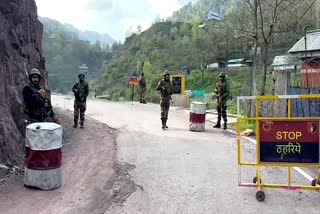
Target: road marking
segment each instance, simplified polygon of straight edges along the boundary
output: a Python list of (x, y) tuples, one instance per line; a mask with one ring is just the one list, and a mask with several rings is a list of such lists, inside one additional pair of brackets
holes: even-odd
[[(298, 167), (293, 167), (294, 169), (304, 177), (311, 182), (313, 179), (313, 177), (308, 174), (300, 168)], [(254, 140), (250, 138), (245, 136), (240, 136), (243, 138), (251, 142), (252, 143), (256, 144), (256, 140)], [(236, 134), (238, 133), (232, 130), (226, 130), (229, 132), (235, 134)]]
[(313, 182), (313, 177), (312, 177), (300, 168), (298, 167), (293, 167), (293, 168), (308, 180), (311, 182), (312, 180)]

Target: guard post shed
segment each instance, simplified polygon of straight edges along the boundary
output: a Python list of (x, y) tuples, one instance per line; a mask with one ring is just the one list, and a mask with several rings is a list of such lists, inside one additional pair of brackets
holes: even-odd
[(181, 74), (177, 74), (179, 75), (172, 75), (170, 76), (173, 87), (173, 94), (176, 94), (185, 95), (185, 91), (186, 81), (185, 75)]
[(187, 98), (185, 94), (186, 84), (186, 78), (184, 74), (177, 74), (175, 75), (170, 75), (170, 79), (172, 83), (173, 87), (173, 89), (172, 102), (173, 106), (182, 107), (187, 107)]

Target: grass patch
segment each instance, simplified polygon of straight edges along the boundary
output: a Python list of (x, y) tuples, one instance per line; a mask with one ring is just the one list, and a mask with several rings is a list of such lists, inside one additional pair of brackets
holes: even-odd
[[(240, 126), (240, 131), (243, 132), (248, 129), (250, 129), (254, 131), (255, 133), (256, 127), (256, 122), (254, 121), (250, 121), (244, 120), (246, 121), (241, 121)], [(230, 124), (231, 127), (236, 129), (236, 123), (232, 124)]]

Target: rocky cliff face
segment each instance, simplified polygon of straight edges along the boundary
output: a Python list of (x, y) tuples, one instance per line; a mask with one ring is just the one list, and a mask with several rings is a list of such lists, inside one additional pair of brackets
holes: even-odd
[(28, 80), (27, 75), (27, 71), (34, 67), (44, 69), (44, 61), (42, 57), (42, 50), (41, 46), (42, 34), (42, 24), (38, 21), (36, 4), (34, 0), (1, 0), (0, 3), (0, 162), (15, 164), (22, 161), (23, 154), (24, 138), (25, 131), (24, 124), (23, 101), (21, 93)]

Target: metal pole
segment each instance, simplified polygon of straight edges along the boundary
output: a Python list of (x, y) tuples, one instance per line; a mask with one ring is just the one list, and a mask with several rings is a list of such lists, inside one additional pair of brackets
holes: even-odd
[(202, 84), (204, 84), (204, 69), (201, 65), (201, 71), (202, 69), (201, 73), (202, 71)]
[(228, 38), (228, 34), (227, 36), (228, 33), (226, 29), (225, 30), (226, 44), (226, 55), (225, 59), (226, 57), (225, 61), (226, 65), (225, 70), (226, 74), (228, 70), (228, 60), (229, 56), (227, 55), (229, 55), (228, 48), (228, 41), (229, 43)]
[[(305, 68), (306, 74), (305, 72), (307, 84), (308, 90), (308, 94), (312, 93), (311, 92), (309, 84), (308, 73), (308, 67), (307, 52), (307, 27), (305, 27), (304, 30), (304, 34), (305, 34), (304, 38), (305, 42)], [(308, 100), (308, 116), (311, 116), (311, 109), (310, 104), (311, 106), (310, 99), (308, 99)]]
[(132, 103), (134, 100), (134, 84), (132, 84)]
[(310, 92), (309, 84), (308, 75), (308, 66), (307, 61), (308, 63), (307, 56), (307, 29), (305, 26), (304, 30), (304, 34), (305, 34), (304, 38), (305, 42), (305, 58), (304, 62), (305, 60), (304, 64), (305, 66), (306, 76), (307, 86), (309, 90), (309, 94)]
[(305, 36), (304, 34), (305, 37), (304, 39), (305, 41), (305, 60), (307, 57), (307, 36), (306, 38), (307, 34), (307, 29), (305, 26), (304, 31)]

